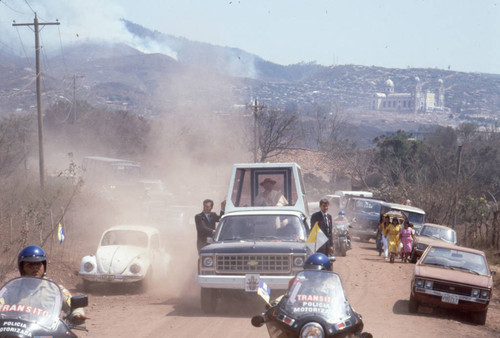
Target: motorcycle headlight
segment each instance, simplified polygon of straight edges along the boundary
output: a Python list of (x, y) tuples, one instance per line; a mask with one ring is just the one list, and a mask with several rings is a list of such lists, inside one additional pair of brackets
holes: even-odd
[(94, 269), (94, 265), (90, 262), (86, 262), (85, 264), (84, 262), (84, 267), (83, 267), (85, 272), (87, 272), (87, 273), (93, 270)]
[(204, 257), (202, 261), (203, 267), (213, 267), (213, 258), (211, 257)]
[(131, 273), (136, 274), (138, 274), (141, 270), (141, 266), (139, 264), (135, 264), (135, 263), (131, 265), (129, 269)]
[(300, 338), (324, 338), (325, 336), (324, 331), (321, 325), (317, 323), (311, 322), (312, 323), (308, 323), (303, 326), (300, 332)]
[(294, 261), (294, 266), (298, 267), (302, 267), (304, 264), (304, 258), (302, 257), (295, 257), (293, 263)]

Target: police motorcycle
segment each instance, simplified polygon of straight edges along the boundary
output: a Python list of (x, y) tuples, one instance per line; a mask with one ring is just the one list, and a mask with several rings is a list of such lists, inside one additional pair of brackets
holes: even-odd
[[(86, 330), (85, 326), (72, 324), (67, 318), (60, 318), (63, 301), (63, 296), (59, 285), (49, 279), (27, 276), (22, 276), (8, 281), (0, 290), (0, 338), (13, 337), (21, 338), (28, 337), (49, 337), (56, 338), (63, 337), (68, 338), (77, 337), (73, 330)], [(88, 299), (86, 295), (83, 296), (75, 296), (71, 298), (71, 311), (75, 308), (84, 307), (88, 305)]]
[(286, 294), (269, 305), (265, 313), (253, 317), (251, 321), (253, 326), (260, 327), (266, 325), (270, 338), (309, 337), (323, 338), (328, 337), (355, 337), (372, 338), (371, 334), (363, 331), (364, 324), (361, 315), (354, 310), (347, 300), (340, 276), (330, 270), (330, 263), (325, 255), (317, 253), (310, 256), (304, 267), (305, 270), (298, 273), (291, 282)]
[(334, 220), (332, 226), (332, 242), (334, 246), (334, 253), (341, 256), (346, 256), (347, 251), (351, 249), (351, 237), (349, 232), (350, 224), (346, 217), (344, 211), (339, 211), (339, 217)]

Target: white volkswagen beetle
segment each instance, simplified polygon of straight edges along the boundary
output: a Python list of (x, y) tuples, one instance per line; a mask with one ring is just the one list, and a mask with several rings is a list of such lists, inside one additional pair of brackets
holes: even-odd
[(158, 277), (166, 271), (166, 266), (168, 262), (167, 257), (160, 244), (160, 238), (159, 231), (155, 228), (147, 226), (131, 225), (122, 225), (109, 228), (102, 235), (96, 254), (83, 257), (81, 264), (79, 273), (83, 280), (84, 289), (87, 291), (91, 283), (138, 283), (141, 287), (145, 289), (151, 281), (153, 277)]

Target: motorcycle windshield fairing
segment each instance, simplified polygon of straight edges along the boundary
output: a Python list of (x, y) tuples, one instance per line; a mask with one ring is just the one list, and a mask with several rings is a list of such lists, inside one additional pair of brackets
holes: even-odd
[(5, 322), (7, 320), (22, 320), (34, 323), (49, 330), (57, 326), (62, 307), (62, 295), (59, 286), (54, 282), (47, 279), (32, 277), (21, 277), (10, 280), (0, 290), (0, 319)]
[(288, 291), (287, 295), (284, 299), (283, 309), (288, 315), (298, 321), (303, 317), (318, 316), (323, 318), (326, 323), (333, 324), (343, 323), (351, 317), (351, 308), (346, 298), (340, 277), (335, 273), (324, 271), (305, 270), (297, 274)]

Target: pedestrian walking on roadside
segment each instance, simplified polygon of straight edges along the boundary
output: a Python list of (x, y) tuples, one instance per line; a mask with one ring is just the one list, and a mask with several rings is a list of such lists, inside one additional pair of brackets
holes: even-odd
[(392, 222), (388, 227), (388, 228), (386, 232), (387, 233), (388, 241), (389, 255), (390, 263), (394, 263), (395, 257), (397, 256), (398, 252), (398, 247), (400, 242), (399, 239), (399, 233), (401, 229), (397, 216), (392, 218)]

